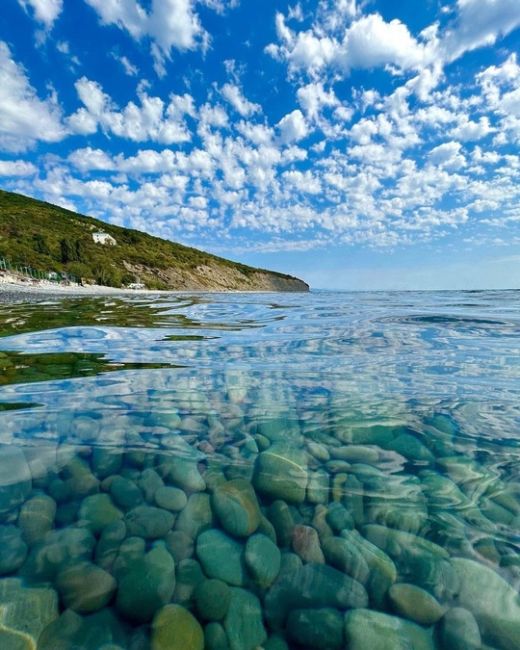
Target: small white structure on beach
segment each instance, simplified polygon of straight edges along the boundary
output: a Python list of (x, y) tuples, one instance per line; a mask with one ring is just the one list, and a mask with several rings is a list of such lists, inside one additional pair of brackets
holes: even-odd
[(92, 233), (93, 240), (96, 244), (100, 244), (110, 246), (116, 246), (118, 241), (109, 234), (102, 231)]

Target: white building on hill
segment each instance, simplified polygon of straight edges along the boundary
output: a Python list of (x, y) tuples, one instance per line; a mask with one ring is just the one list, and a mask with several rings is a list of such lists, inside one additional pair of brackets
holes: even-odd
[(104, 232), (100, 231), (92, 234), (93, 239), (96, 244), (100, 244), (110, 246), (116, 246), (117, 242), (115, 238)]

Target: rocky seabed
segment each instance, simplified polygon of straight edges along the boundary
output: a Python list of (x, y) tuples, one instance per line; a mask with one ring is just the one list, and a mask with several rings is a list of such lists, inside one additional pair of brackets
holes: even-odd
[(248, 423), (232, 447), (217, 429), (202, 443), (198, 429), (208, 424), (192, 417), (183, 431), (179, 417), (172, 426), (161, 419), (163, 448), (154, 450), (66, 445), (42, 441), (32, 446), (5, 445), (0, 451), (0, 649), (5, 650), (281, 650), (289, 648), (335, 650), (516, 650), (520, 648), (520, 554), (520, 480), (507, 480), (480, 460), (477, 452), (458, 452), (456, 427), (447, 415), (431, 416), (420, 433), (400, 423), (356, 425), (338, 422), (333, 431), (305, 430), (304, 423), (283, 418)]

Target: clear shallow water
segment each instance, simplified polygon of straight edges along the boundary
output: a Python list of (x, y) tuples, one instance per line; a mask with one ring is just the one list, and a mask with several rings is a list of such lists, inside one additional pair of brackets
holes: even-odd
[(0, 305), (0, 648), (139, 650), (329, 648), (422, 650), (428, 648), (520, 648), (520, 292), (404, 293), (227, 294), (166, 297), (151, 302), (141, 299), (67, 299), (54, 302)]

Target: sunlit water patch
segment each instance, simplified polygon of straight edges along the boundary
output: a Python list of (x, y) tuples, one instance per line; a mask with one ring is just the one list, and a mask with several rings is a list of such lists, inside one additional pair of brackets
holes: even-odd
[(520, 296), (517, 292), (387, 293), (323, 293), (304, 295), (181, 295), (154, 299), (77, 299), (0, 305), (0, 649), (5, 650), (269, 650), (298, 649), (401, 650), (520, 649)]

